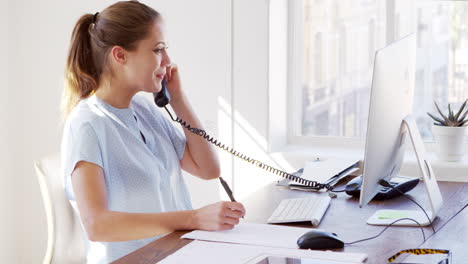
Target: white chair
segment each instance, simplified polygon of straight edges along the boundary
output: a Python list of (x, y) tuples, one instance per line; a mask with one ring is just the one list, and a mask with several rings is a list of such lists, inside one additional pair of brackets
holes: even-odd
[(34, 164), (44, 204), (48, 228), (48, 236), (46, 253), (42, 264), (82, 263), (86, 263), (86, 246), (78, 215), (74, 212), (73, 208), (66, 197), (63, 187), (63, 178), (61, 174), (60, 163), (60, 156), (56, 154), (34, 162)]

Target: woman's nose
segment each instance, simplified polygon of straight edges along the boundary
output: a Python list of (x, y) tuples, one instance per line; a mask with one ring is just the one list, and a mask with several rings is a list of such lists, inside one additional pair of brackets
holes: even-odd
[(163, 56), (161, 64), (164, 66), (166, 66), (170, 64), (171, 62), (171, 61), (166, 49), (163, 52)]

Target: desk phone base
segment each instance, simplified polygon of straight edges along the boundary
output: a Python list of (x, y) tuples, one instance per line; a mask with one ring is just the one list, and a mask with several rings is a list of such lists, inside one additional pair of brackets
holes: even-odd
[[(408, 192), (416, 187), (419, 182), (419, 178), (413, 178), (401, 176), (397, 176), (393, 178), (388, 182), (399, 190), (404, 193)], [(362, 175), (353, 179), (347, 183), (345, 189), (347, 194), (355, 197), (359, 197), (362, 183)], [(385, 200), (400, 196), (402, 194), (391, 188), (381, 186), (383, 187), (381, 189), (373, 199), (374, 200)]]

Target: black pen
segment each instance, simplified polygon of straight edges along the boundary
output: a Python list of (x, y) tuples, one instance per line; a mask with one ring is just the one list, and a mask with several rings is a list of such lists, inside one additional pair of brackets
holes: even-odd
[[(232, 202), (236, 202), (236, 201), (229, 186), (228, 185), (224, 180), (222, 177), (219, 177), (220, 182)], [(243, 215), (242, 218), (244, 218)]]
[(224, 189), (232, 202), (236, 202), (236, 201), (233, 196), (232, 192), (227, 183), (224, 181), (222, 177), (219, 177), (219, 179)]

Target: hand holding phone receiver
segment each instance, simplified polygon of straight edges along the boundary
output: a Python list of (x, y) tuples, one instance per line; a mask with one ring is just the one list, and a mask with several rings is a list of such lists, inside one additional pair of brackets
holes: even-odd
[(170, 96), (168, 91), (167, 88), (166, 81), (164, 78), (161, 83), (162, 87), (160, 92), (154, 93), (153, 92), (154, 100), (154, 101), (158, 107), (163, 107), (168, 104), (170, 100)]

